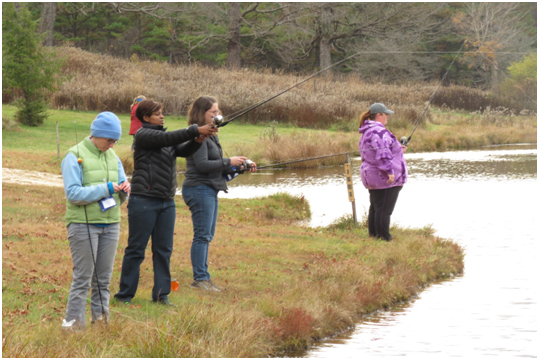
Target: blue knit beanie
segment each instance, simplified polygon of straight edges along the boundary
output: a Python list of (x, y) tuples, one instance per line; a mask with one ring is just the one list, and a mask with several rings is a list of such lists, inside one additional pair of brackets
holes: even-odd
[(91, 124), (91, 135), (95, 137), (108, 138), (112, 139), (119, 140), (121, 136), (121, 122), (115, 114), (111, 112), (101, 112)]

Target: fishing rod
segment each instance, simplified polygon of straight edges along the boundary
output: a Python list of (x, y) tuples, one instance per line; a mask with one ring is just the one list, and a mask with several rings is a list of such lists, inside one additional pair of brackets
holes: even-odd
[[(89, 241), (90, 244), (91, 254), (94, 266), (94, 273), (97, 285), (101, 307), (103, 320), (107, 323), (108, 322), (106, 314), (102, 297), (100, 283), (97, 275), (97, 271), (96, 258), (94, 254), (90, 231), (89, 222), (87, 212), (86, 205), (82, 205), (84, 206), (84, 210), (86, 222)], [(77, 131), (76, 125), (76, 121), (74, 121), (74, 125), (76, 141), (77, 145), (77, 155), (78, 161), (82, 169), (82, 163), (79, 154), (79, 147)]]
[(214, 123), (216, 127), (224, 127), (229, 123), (251, 111), (264, 104), (272, 100), (296, 87), (315, 77), (324, 72), (342, 63), (360, 54), (362, 52), (358, 52), (321, 70), (312, 75), (296, 84), (274, 95), (267, 99), (261, 101), (256, 104), (232, 114), (231, 115), (232, 117), (225, 122), (223, 116), (219, 115), (214, 117)]
[(451, 67), (460, 53), (466, 43), (466, 41), (465, 41), (453, 59), (443, 76), (440, 82), (434, 92), (431, 96), (427, 105), (419, 119), (416, 123), (409, 137), (403, 136), (400, 140), (401, 144), (406, 146), (411, 140), (412, 136), (420, 123), (421, 123), (423, 117), (426, 113), (434, 97), (438, 91), (445, 79)]

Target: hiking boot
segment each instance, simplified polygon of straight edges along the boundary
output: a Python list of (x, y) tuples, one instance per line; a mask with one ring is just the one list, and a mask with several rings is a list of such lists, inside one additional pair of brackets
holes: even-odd
[(163, 305), (169, 306), (176, 307), (176, 305), (172, 304), (168, 298), (169, 297), (162, 297), (157, 300), (152, 300), (152, 302), (155, 302), (160, 304)]
[(220, 291), (219, 288), (218, 288), (212, 284), (210, 280), (208, 280), (196, 281), (196, 280), (191, 283), (190, 287), (197, 289), (208, 291), (213, 291), (218, 292)]

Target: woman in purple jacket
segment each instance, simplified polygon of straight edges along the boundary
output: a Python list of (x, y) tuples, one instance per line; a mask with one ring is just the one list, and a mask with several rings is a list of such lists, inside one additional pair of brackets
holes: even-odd
[(407, 165), (403, 155), (406, 150), (406, 146), (400, 144), (396, 137), (385, 128), (389, 115), (394, 113), (381, 103), (374, 103), (369, 110), (361, 114), (359, 132), (362, 136), (359, 142), (359, 150), (362, 158), (361, 173), (362, 182), (369, 191), (370, 197), (370, 205), (368, 217), (368, 224), (369, 236), (388, 241), (394, 239), (389, 232), (390, 218), (395, 206), (399, 193), (407, 179)]

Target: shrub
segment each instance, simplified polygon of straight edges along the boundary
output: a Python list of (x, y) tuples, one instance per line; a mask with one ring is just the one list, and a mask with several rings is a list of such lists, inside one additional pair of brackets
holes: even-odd
[(2, 37), (3, 42), (2, 47), (3, 52), (2, 67), (2, 92), (11, 93), (18, 88), (22, 93), (22, 97), (15, 103), (19, 109), (16, 116), (20, 123), (30, 126), (36, 126), (41, 125), (47, 116), (44, 90), (54, 91), (55, 87), (55, 74), (60, 71), (55, 61), (49, 60), (47, 52), (40, 45), (40, 38), (36, 33), (36, 23), (32, 21), (28, 5), (20, 3), (19, 11), (15, 11), (14, 3), (5, 3), (3, 8)]
[(522, 103), (529, 109), (536, 109), (537, 89), (537, 54), (532, 54), (524, 57), (521, 61), (513, 63), (508, 68), (510, 76), (500, 84), (500, 93), (511, 102)]
[(16, 121), (10, 118), (8, 118), (3, 115), (2, 116), (2, 130), (5, 131), (20, 131), (20, 129)]

